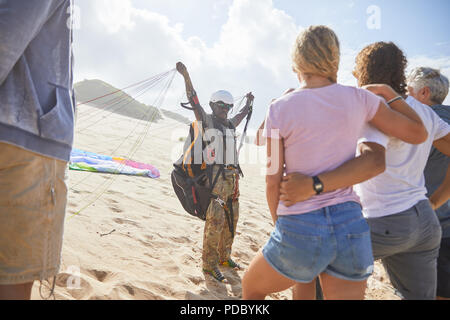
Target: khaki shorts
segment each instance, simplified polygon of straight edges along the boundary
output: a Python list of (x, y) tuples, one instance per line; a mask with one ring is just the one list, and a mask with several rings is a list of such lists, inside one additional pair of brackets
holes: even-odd
[(67, 163), (39, 155), (5, 143), (0, 143), (0, 285), (12, 285), (32, 282), (36, 280), (45, 280), (54, 276), (58, 273), (60, 265), (64, 222), (67, 197), (67, 187), (66, 183), (67, 171)]

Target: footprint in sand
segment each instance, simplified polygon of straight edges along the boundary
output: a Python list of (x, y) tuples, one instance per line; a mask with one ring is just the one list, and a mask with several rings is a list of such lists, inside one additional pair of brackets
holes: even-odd
[(246, 221), (245, 222), (244, 220), (243, 225), (248, 227), (253, 228), (257, 227), (258, 226), (254, 223)]
[(122, 213), (123, 211), (123, 210), (116, 206), (109, 206), (109, 209), (114, 212), (117, 213)]
[(139, 224), (131, 220), (124, 219), (120, 218), (114, 218), (113, 221), (118, 224), (125, 224), (132, 225), (136, 227), (140, 227)]
[(101, 270), (97, 269), (88, 269), (84, 272), (89, 276), (95, 280), (102, 283), (106, 283), (114, 281), (117, 277), (117, 274), (110, 271)]
[(138, 287), (134, 285), (127, 283), (120, 283), (115, 285), (113, 289), (107, 295), (103, 296), (95, 296), (91, 299), (98, 300), (102, 300), (109, 299), (118, 300), (129, 299), (131, 298), (135, 300), (161, 300), (165, 299), (161, 296), (146, 289)]
[(188, 274), (187, 279), (193, 283), (193, 284), (198, 285), (205, 281), (205, 279), (204, 278), (200, 276), (189, 275)]
[(176, 243), (183, 244), (188, 244), (192, 243), (192, 240), (187, 237), (171, 237), (168, 239)]

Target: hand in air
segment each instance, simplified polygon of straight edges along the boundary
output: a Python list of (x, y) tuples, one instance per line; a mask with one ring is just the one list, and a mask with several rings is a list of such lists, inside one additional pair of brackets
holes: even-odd
[(311, 177), (298, 173), (293, 173), (283, 177), (280, 189), (280, 199), (285, 206), (289, 207), (295, 204), (295, 203), (307, 200), (316, 194), (313, 188), (313, 181)]
[(176, 64), (176, 68), (179, 73), (183, 75), (187, 74), (187, 69), (185, 65), (181, 62), (179, 62)]

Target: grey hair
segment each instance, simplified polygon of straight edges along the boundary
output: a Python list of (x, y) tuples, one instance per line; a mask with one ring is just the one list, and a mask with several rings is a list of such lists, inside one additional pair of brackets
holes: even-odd
[(414, 68), (410, 74), (407, 80), (409, 86), (416, 90), (420, 90), (425, 87), (429, 87), (431, 92), (431, 96), (430, 98), (432, 102), (438, 104), (442, 104), (448, 94), (449, 90), (449, 81), (447, 77), (442, 74), (439, 70), (425, 67)]

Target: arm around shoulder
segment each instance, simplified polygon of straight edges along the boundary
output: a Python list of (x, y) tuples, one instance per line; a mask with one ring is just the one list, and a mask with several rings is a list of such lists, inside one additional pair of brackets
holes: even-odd
[(443, 182), (439, 187), (430, 197), (430, 201), (434, 210), (438, 209), (447, 202), (450, 198), (450, 165), (447, 170), (446, 176)]
[(420, 144), (426, 141), (428, 137), (428, 133), (419, 115), (402, 98), (398, 99), (402, 95), (400, 95), (388, 85), (382, 84), (373, 84), (362, 87), (367, 90), (368, 90), (377, 95), (382, 97), (387, 101), (394, 101), (388, 106), (383, 102), (381, 101), (377, 112), (369, 123), (388, 136), (392, 136), (411, 144)]
[(444, 137), (435, 141), (434, 140), (433, 146), (445, 155), (450, 157), (450, 133)]
[(412, 144), (420, 144), (426, 141), (428, 137), (428, 133), (422, 121), (415, 111), (402, 99), (395, 102), (391, 105), (392, 109), (389, 108), (381, 101), (377, 112), (370, 122), (370, 124), (377, 128), (386, 135), (395, 137), (405, 142)]

